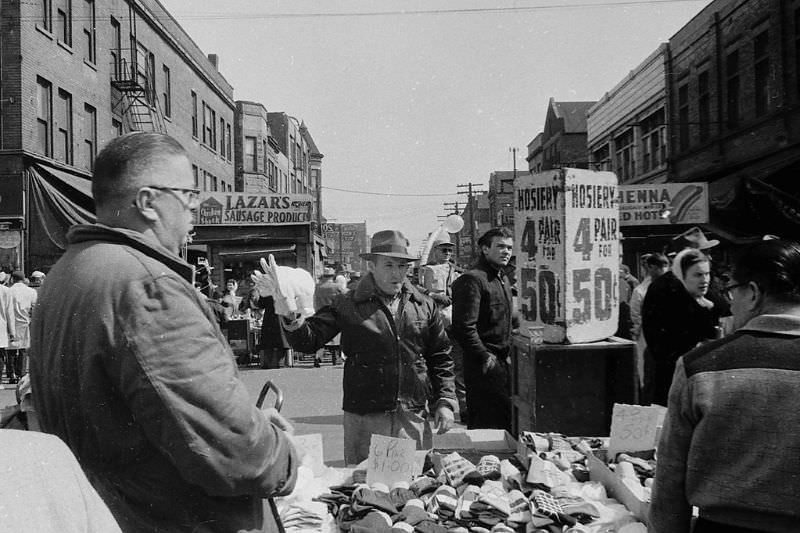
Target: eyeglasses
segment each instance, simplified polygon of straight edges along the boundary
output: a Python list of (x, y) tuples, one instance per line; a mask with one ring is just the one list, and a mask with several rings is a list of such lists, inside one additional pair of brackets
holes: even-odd
[(732, 289), (734, 289), (740, 287), (749, 285), (749, 282), (745, 283), (740, 283), (729, 285), (724, 287), (725, 294), (728, 299), (732, 301)]
[(195, 210), (199, 205), (199, 196), (200, 192), (198, 189), (190, 188), (182, 188), (158, 186), (154, 185), (150, 185), (146, 187), (157, 190), (169, 192), (178, 199), (184, 208), (190, 210)]

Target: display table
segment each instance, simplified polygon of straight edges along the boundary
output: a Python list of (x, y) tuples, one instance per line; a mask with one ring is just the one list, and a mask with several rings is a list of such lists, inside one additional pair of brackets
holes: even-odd
[(512, 339), (512, 433), (517, 435), (524, 431), (557, 432), (569, 435), (585, 435), (608, 436), (614, 403), (635, 404), (638, 400), (635, 342), (613, 337), (603, 341), (580, 344), (551, 344), (531, 345), (528, 337), (516, 336)]

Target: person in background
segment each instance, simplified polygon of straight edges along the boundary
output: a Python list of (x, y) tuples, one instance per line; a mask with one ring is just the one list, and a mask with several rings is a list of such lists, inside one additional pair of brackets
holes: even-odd
[(464, 381), (463, 355), (460, 347), (452, 335), (452, 285), (459, 275), (452, 260), (455, 247), (448, 237), (437, 239), (432, 244), (428, 263), (420, 268), (420, 284), (422, 292), (434, 300), (442, 316), (442, 320), (452, 346), (452, 356), (454, 363), (456, 396), (458, 400), (460, 421), (465, 424), (468, 417), (468, 412), (466, 400), (466, 389)]
[[(450, 356), (450, 345), (434, 302), (419, 292), (407, 278), (408, 269), (416, 258), (408, 253), (409, 242), (398, 230), (378, 231), (372, 238), (370, 253), (361, 256), (369, 261), (370, 272), (361, 279), (356, 290), (336, 296), (331, 304), (324, 307), (308, 318), (290, 312), (284, 296), (280, 303), (276, 296), (276, 310), (284, 317), (284, 326), (292, 346), (307, 353), (316, 351), (337, 334), (341, 333), (342, 349), (348, 355), (343, 369), (344, 455), (346, 464), (357, 464), (368, 457), (371, 435), (376, 434), (415, 440), (418, 449), (430, 449), (432, 445), (432, 429), (427, 410), (429, 391), (436, 397), (434, 422), (440, 433), (448, 431), (453, 424), (456, 401), (453, 380), (453, 362)], [(265, 276), (270, 286), (281, 287), (276, 272), (268, 268)]]
[(692, 248), (687, 248), (677, 254), (673, 262), (672, 271), (662, 275), (650, 284), (642, 306), (642, 329), (653, 360), (652, 377), (647, 373), (651, 370), (645, 367), (645, 383), (653, 382), (652, 402), (661, 405), (666, 405), (668, 392), (678, 358), (693, 348), (700, 342), (715, 338), (721, 314), (718, 306), (705, 297), (710, 283), (710, 259), (702, 251)]
[(239, 307), (243, 297), (237, 295), (238, 287), (238, 282), (233, 279), (227, 279), (225, 286), (225, 292), (219, 301), (225, 309), (226, 319), (231, 320), (239, 314)]
[(453, 283), (453, 319), (452, 332), (463, 352), (465, 385), (469, 428), (497, 428), (511, 431), (511, 395), (509, 354), (512, 328), (514, 323), (511, 288), (504, 270), (510, 259), (513, 251), (513, 237), (510, 231), (504, 227), (492, 228), (482, 235), (478, 241), (481, 252), (478, 262)]
[(178, 255), (192, 228), (193, 211), (199, 207), (199, 191), (193, 188), (192, 166), (185, 150), (174, 138), (155, 132), (135, 132), (112, 139), (96, 158), (91, 185), (98, 224), (72, 226), (66, 251), (47, 275), (31, 325), (31, 378), (34, 401), (42, 429), (61, 438), (69, 446), (95, 489), (105, 501), (123, 531), (216, 532), (278, 530), (270, 515), (263, 512), (263, 498), (290, 492), (296, 481), (299, 458), (289, 438), (290, 425), (275, 410), (258, 410), (239, 374), (232, 353), (211, 312), (192, 285), (193, 268)]
[[(342, 289), (341, 285), (335, 281), (335, 270), (329, 267), (325, 267), (314, 292), (314, 310), (317, 311), (333, 303), (334, 299), (340, 294), (347, 292), (346, 289)], [(320, 367), (321, 361), (321, 352), (327, 349), (331, 352), (332, 365), (336, 365), (338, 353), (340, 350), (341, 335), (337, 335), (326, 344), (326, 348), (324, 348), (315, 352), (314, 367)]]
[(14, 337), (9, 344), (7, 351), (8, 356), (12, 358), (14, 371), (17, 380), (28, 372), (27, 351), (30, 345), (30, 333), (29, 329), (34, 307), (37, 302), (38, 294), (36, 290), (31, 288), (24, 283), (26, 277), (22, 271), (14, 271), (11, 276), (12, 285), (9, 290), (13, 300), (15, 331)]
[(30, 275), (30, 284), (29, 286), (38, 292), (38, 291), (45, 279), (45, 274), (38, 270), (34, 270)]
[(726, 292), (730, 293), (734, 333), (722, 339), (702, 345), (686, 354), (677, 362), (660, 440), (648, 527), (653, 533), (687, 533), (691, 530), (692, 506), (700, 509), (693, 533), (741, 533), (797, 531), (800, 523), (800, 466), (793, 451), (800, 449), (800, 425), (796, 424), (800, 390), (800, 244), (788, 241), (770, 240), (756, 243), (746, 248), (735, 262)]
[[(660, 253), (651, 253), (644, 256), (642, 262), (645, 274), (644, 280), (634, 289), (630, 302), (631, 329), (630, 331), (631, 339), (637, 342), (637, 367), (641, 392), (640, 401), (645, 405), (649, 405), (653, 383), (645, 383), (645, 367), (652, 368), (653, 364), (642, 329), (642, 306), (646, 295), (651, 283), (669, 271), (669, 261), (666, 256)], [(647, 375), (652, 377), (652, 371)]]
[(6, 377), (9, 384), (14, 384), (18, 383), (19, 378), (16, 374), (14, 364), (15, 360), (12, 354), (8, 352), (8, 347), (15, 337), (16, 329), (16, 321), (14, 315), (14, 305), (12, 293), (5, 283), (8, 276), (5, 272), (0, 271), (0, 355), (2, 355), (6, 373)]

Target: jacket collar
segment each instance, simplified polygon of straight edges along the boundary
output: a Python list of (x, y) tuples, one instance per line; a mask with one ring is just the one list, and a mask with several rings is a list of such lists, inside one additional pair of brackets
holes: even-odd
[(163, 263), (191, 284), (193, 280), (194, 268), (178, 256), (159, 244), (155, 243), (138, 232), (122, 228), (108, 226), (101, 224), (83, 224), (72, 226), (67, 233), (68, 243), (73, 244), (92, 241), (98, 241), (129, 246)]
[(800, 336), (800, 316), (787, 314), (765, 314), (754, 317), (737, 331), (753, 331), (771, 333), (790, 336)]
[(485, 271), (490, 279), (500, 278), (504, 276), (502, 269), (500, 269), (491, 264), (486, 260), (485, 256), (481, 252), (481, 256), (475, 264), (474, 267), (481, 270)]
[[(353, 299), (357, 302), (361, 302), (366, 301), (373, 297), (379, 297), (380, 293), (377, 287), (372, 273), (363, 276), (354, 291)], [(403, 283), (401, 290), (401, 296), (407, 294), (409, 299), (417, 303), (422, 303), (424, 298), (414, 286), (406, 279)]]

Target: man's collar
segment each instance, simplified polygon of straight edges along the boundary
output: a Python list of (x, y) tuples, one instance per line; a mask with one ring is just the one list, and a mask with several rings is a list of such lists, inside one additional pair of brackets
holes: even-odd
[(139, 232), (123, 228), (112, 227), (101, 224), (82, 224), (73, 226), (67, 232), (67, 239), (70, 244), (91, 241), (101, 241), (126, 245), (136, 249), (143, 253), (160, 261), (192, 284), (194, 270), (192, 266), (163, 246), (147, 238)]
[(751, 331), (762, 332), (793, 336), (800, 336), (800, 316), (792, 314), (763, 314), (753, 318), (737, 331)]
[[(381, 292), (376, 285), (371, 272), (361, 278), (361, 280), (357, 286), (353, 297), (355, 301), (359, 302), (366, 301), (373, 297), (388, 299), (392, 297)], [(423, 301), (423, 297), (415, 287), (406, 279), (403, 283), (401, 290), (398, 296), (402, 296), (404, 293), (408, 294), (410, 299), (419, 303)]]
[(482, 254), (478, 260), (477, 266), (481, 268), (494, 277), (501, 278), (504, 274), (503, 269), (491, 263), (486, 259), (485, 255)]

